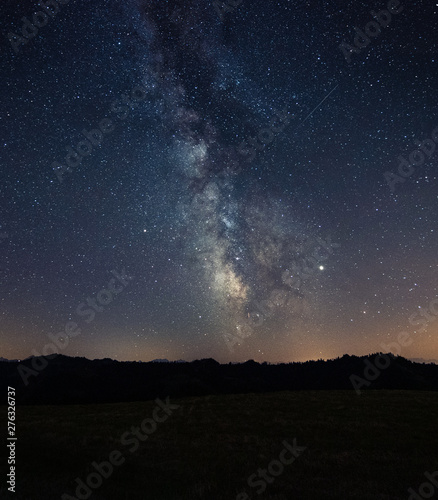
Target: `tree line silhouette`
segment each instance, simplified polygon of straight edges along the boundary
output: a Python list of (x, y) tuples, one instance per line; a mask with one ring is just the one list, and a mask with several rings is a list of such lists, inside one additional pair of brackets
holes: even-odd
[[(26, 386), (18, 369), (19, 365), (32, 369), (32, 361), (39, 361), (38, 358), (29, 358), (23, 361), (0, 361), (0, 382), (2, 394), (6, 394), (8, 386), (16, 388), (17, 404), (52, 404), (105, 403), (149, 400), (159, 397), (169, 397), (175, 398), (216, 394), (258, 393), (291, 390), (351, 390), (354, 395), (354, 389), (350, 378), (353, 373), (363, 378), (366, 360), (372, 361), (377, 354), (361, 357), (346, 355), (335, 359), (277, 364), (259, 363), (252, 360), (242, 363), (221, 364), (213, 359), (204, 359), (191, 362), (121, 362), (109, 359), (89, 360), (85, 358), (56, 355), (50, 358), (46, 368), (36, 375), (29, 377)], [(438, 365), (412, 362), (402, 357), (389, 354), (391, 361), (390, 365), (365, 387), (361, 391), (383, 389), (438, 390)]]

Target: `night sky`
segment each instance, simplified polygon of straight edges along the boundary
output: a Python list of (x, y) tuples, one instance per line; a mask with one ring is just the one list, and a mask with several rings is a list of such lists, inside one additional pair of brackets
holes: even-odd
[(296, 361), (386, 351), (381, 345), (396, 341), (400, 332), (408, 332), (412, 342), (398, 353), (409, 358), (438, 359), (437, 247), (438, 75), (436, 32), (438, 5), (428, 1), (350, 2), (236, 0), (223, 12), (220, 3), (209, 0), (92, 0), (65, 0), (45, 11), (36, 2), (1, 0), (0, 191), (0, 356), (12, 360), (49, 352), (50, 335), (58, 341), (57, 352), (71, 356), (133, 360), (214, 358), (219, 361)]

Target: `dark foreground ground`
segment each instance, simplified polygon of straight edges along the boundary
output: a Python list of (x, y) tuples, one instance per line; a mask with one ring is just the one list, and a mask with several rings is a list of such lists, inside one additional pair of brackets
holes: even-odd
[[(169, 400), (179, 406), (134, 452), (135, 439), (121, 444), (121, 436), (154, 415), (155, 401), (117, 404), (54, 406), (17, 406), (17, 486), (15, 495), (6, 490), (6, 471), (2, 473), (0, 497), (21, 500), (44, 500), (61, 499), (66, 492), (73, 498), (104, 500), (191, 500), (195, 499), (226, 500), (347, 499), (408, 499), (410, 486), (416, 491), (426, 479), (423, 473), (438, 471), (438, 393), (409, 391), (368, 391), (359, 396), (353, 391), (305, 391), (264, 394), (230, 395)], [(257, 494), (264, 479), (254, 478), (255, 488), (246, 483), (250, 476), (279, 458), (285, 439), (291, 446), (295, 437), (297, 445), (307, 448), (275, 478), (268, 473), (270, 482), (263, 493)], [(125, 460), (89, 497), (86, 490), (75, 494), (76, 478), (84, 480), (93, 471), (92, 462), (107, 461), (112, 450), (119, 450)], [(6, 408), (2, 406), (0, 410), (6, 438)], [(6, 443), (4, 439), (0, 455), (5, 465)], [(438, 485), (433, 497), (438, 499)], [(274, 463), (274, 474), (279, 470)]]

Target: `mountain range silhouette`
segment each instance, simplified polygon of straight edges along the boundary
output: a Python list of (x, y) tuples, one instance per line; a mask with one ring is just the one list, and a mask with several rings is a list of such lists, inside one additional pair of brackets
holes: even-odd
[[(413, 362), (400, 356), (386, 355), (389, 365), (382, 370), (377, 369), (366, 372), (367, 366), (372, 366), (378, 353), (362, 357), (346, 355), (337, 359), (274, 364), (257, 362), (250, 360), (243, 363), (220, 364), (213, 359), (203, 359), (190, 362), (179, 361), (155, 360), (151, 362), (121, 362), (110, 359), (91, 360), (81, 357), (70, 357), (63, 355), (54, 355), (46, 357), (32, 357), (22, 361), (10, 361), (0, 360), (0, 383), (2, 394), (6, 394), (8, 386), (16, 388), (18, 404), (64, 404), (109, 403), (127, 401), (140, 401), (169, 396), (174, 398), (218, 394), (258, 393), (290, 390), (351, 390), (354, 396), (354, 388), (350, 377), (354, 375), (365, 381), (361, 391), (384, 389), (438, 391), (438, 365)], [(40, 370), (34, 368), (43, 366)]]

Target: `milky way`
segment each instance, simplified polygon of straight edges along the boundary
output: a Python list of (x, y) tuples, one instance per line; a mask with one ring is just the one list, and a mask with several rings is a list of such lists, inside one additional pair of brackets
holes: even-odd
[[(5, 1), (3, 8), (1, 146), (4, 181), (1, 192), (2, 306), (4, 357), (24, 357), (43, 348), (48, 334), (60, 331), (83, 301), (96, 296), (113, 271), (125, 269), (134, 278), (128, 287), (73, 339), (64, 354), (129, 359), (214, 357), (220, 360), (296, 360), (377, 351), (401, 331), (410, 330), (416, 339), (403, 355), (416, 357), (438, 357), (435, 322), (420, 333), (411, 316), (436, 296), (436, 152), (426, 151), (422, 165), (400, 170), (398, 157), (410, 158), (438, 126), (437, 103), (433, 96), (437, 81), (434, 23), (437, 7), (413, 1), (392, 15), (391, 21), (374, 36), (370, 29), (371, 11), (385, 7), (361, 3), (349, 6), (315, 2), (264, 4), (244, 1), (220, 17), (212, 1), (133, 1), (123, 2), (79, 0), (65, 4), (35, 36), (20, 42), (23, 15), (32, 20), (33, 3)], [(388, 171), (396, 183), (388, 186)]]
[[(242, 143), (247, 137), (256, 136), (262, 129), (263, 113), (242, 101), (233, 92), (233, 86), (239, 85), (238, 77), (231, 72), (222, 70), (233, 57), (232, 52), (222, 48), (218, 34), (211, 33), (219, 30), (211, 18), (211, 10), (197, 2), (174, 4), (152, 2), (141, 10), (155, 37), (151, 44), (152, 58), (155, 63), (153, 73), (170, 111), (166, 119), (174, 150), (176, 166), (180, 171), (187, 195), (178, 207), (182, 216), (182, 224), (191, 229), (185, 243), (187, 255), (195, 258), (195, 273), (202, 274), (218, 313), (217, 317), (225, 331), (244, 338), (252, 331), (248, 324), (254, 301), (269, 298), (272, 290), (279, 289), (286, 295), (287, 289), (281, 279), (281, 272), (300, 250), (299, 237), (315, 229), (303, 225), (297, 210), (295, 217), (291, 207), (285, 207), (278, 203), (272, 193), (250, 186), (250, 194), (236, 188), (237, 175), (252, 177), (250, 158), (242, 153)], [(285, 324), (292, 316), (295, 321), (309, 309), (309, 298), (303, 292), (293, 294), (276, 307), (282, 306)], [(193, 30), (194, 21), (202, 26), (201, 30)], [(283, 111), (288, 124), (290, 111)], [(257, 149), (262, 149), (263, 142), (257, 141)], [(271, 107), (267, 113), (277, 116)]]

